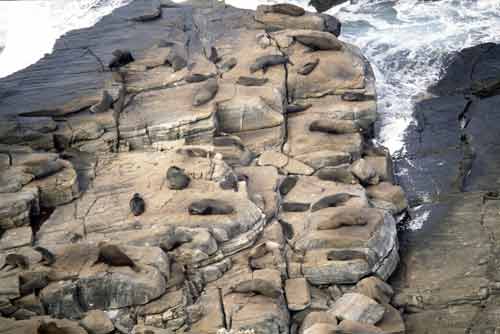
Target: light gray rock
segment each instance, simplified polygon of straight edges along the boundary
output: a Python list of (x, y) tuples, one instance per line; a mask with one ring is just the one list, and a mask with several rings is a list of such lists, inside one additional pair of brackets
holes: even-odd
[(339, 299), (335, 303), (330, 311), (334, 316), (341, 320), (347, 320), (356, 321), (365, 324), (371, 325), (375, 324), (381, 320), (385, 312), (385, 308), (372, 299), (357, 293), (346, 293)]

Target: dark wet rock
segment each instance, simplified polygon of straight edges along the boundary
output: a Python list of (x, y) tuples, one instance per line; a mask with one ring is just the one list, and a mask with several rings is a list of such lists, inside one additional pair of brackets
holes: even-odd
[(146, 209), (146, 205), (144, 200), (139, 193), (135, 193), (130, 201), (129, 206), (130, 206), (130, 210), (134, 216), (138, 216), (142, 215), (145, 211)]
[(222, 215), (233, 214), (234, 210), (233, 206), (223, 201), (214, 199), (204, 199), (191, 203), (188, 210), (191, 215)]
[(180, 168), (175, 166), (171, 166), (168, 170), (166, 175), (167, 185), (169, 189), (176, 190), (182, 190), (188, 187), (190, 183), (191, 180), (189, 176), (185, 174), (185, 172), (181, 169)]
[(193, 106), (200, 106), (210, 101), (214, 98), (218, 91), (219, 87), (217, 81), (217, 79), (210, 79), (203, 83), (202, 85), (195, 93), (194, 97), (193, 98)]
[(110, 62), (108, 66), (111, 70), (115, 70), (128, 64), (134, 61), (135, 60), (130, 50), (124, 50), (118, 49), (113, 51), (113, 58)]
[(341, 34), (341, 30), (342, 26), (340, 21), (335, 17), (330, 15), (324, 14), (320, 15), (324, 20), (326, 31), (331, 33), (335, 35), (337, 37)]
[(296, 72), (302, 75), (307, 75), (311, 73), (316, 68), (319, 63), (319, 58), (318, 58), (314, 60), (314, 61), (306, 63), (300, 68)]
[(252, 77), (242, 76), (237, 79), (236, 84), (244, 86), (261, 86), (265, 84), (270, 80), (266, 78), (260, 78)]
[(250, 66), (250, 72), (253, 73), (257, 72), (257, 71), (261, 70), (265, 73), (269, 67), (286, 64), (289, 62), (289, 58), (287, 56), (275, 55), (268, 55), (266, 56), (262, 56), (256, 59), (254, 63)]

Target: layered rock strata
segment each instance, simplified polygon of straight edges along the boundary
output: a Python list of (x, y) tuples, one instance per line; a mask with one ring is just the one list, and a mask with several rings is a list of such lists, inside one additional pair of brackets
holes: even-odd
[(339, 41), (340, 24), (334, 17), (302, 12), (299, 8), (288, 5), (258, 7), (256, 13), (215, 4), (173, 6), (168, 2), (135, 1), (90, 28), (70, 33), (58, 42), (54, 52), (35, 65), (0, 82), (3, 92), (0, 104), (0, 161), (3, 165), (0, 181), (0, 332), (5, 333), (37, 333), (62, 329), (77, 333), (216, 333), (220, 330), (253, 330), (257, 333), (311, 333), (336, 332), (403, 333), (404, 325), (398, 311), (391, 306), (392, 290), (385, 282), (399, 262), (395, 215), (404, 211), (407, 205), (402, 188), (393, 184), (391, 161), (387, 151), (371, 143), (373, 124), (377, 117), (374, 78), (370, 65), (355, 46)]

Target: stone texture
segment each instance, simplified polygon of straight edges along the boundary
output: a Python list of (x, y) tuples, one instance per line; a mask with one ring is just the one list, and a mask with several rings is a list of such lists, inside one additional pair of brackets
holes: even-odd
[(365, 324), (371, 325), (375, 324), (381, 320), (385, 312), (385, 308), (370, 298), (356, 293), (346, 293), (338, 300), (334, 304), (331, 311), (339, 320), (347, 320), (359, 322)]
[(287, 300), (288, 308), (292, 311), (299, 311), (304, 309), (308, 307), (311, 302), (311, 298), (308, 284), (306, 279), (302, 278), (298, 278), (296, 279), (290, 279), (285, 282), (285, 291)]

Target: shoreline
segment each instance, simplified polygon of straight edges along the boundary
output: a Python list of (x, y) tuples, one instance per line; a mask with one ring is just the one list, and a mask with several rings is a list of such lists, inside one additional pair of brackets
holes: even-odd
[[(52, 323), (81, 331), (101, 325), (114, 332), (140, 332), (217, 333), (220, 329), (235, 330), (253, 329), (257, 333), (315, 333), (322, 330), (361, 331), (369, 333), (402, 333), (405, 329), (400, 312), (390, 304), (394, 291), (386, 282), (399, 262), (395, 216), (407, 209), (404, 191), (394, 183), (392, 160), (386, 149), (371, 144), (377, 112), (374, 71), (357, 47), (337, 40), (341, 24), (332, 16), (301, 12), (302, 8), (260, 6), (255, 12), (221, 5), (202, 7), (178, 6), (137, 0), (101, 20), (93, 27), (71, 32), (56, 42), (55, 51), (27, 69), (0, 80), (0, 116), (5, 127), (0, 129), (1, 159), (7, 171), (0, 180), (0, 227), (5, 231), (0, 238), (0, 264), (12, 253), (26, 259), (29, 268), (15, 267), (7, 274), (0, 270), (0, 285), (8, 287), (1, 296), (0, 321), (23, 330)], [(133, 267), (101, 263), (103, 242), (114, 244)], [(129, 201), (136, 192), (146, 205), (138, 216), (132, 215)], [(135, 61), (129, 62), (111, 53), (116, 49), (129, 49)], [(55, 256), (54, 264), (46, 261), (33, 246), (43, 247)], [(121, 69), (111, 72), (105, 68), (114, 56)], [(35, 292), (26, 288), (27, 281), (40, 286)]]

